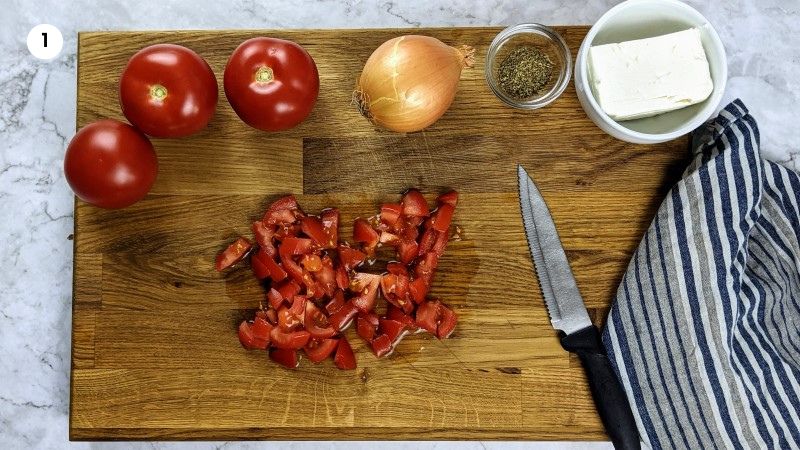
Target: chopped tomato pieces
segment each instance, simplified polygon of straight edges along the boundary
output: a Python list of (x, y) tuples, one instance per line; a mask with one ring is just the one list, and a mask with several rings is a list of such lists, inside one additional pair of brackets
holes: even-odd
[(339, 339), (311, 339), (308, 344), (303, 348), (309, 360), (315, 363), (319, 363), (329, 356), (336, 350), (339, 343)]
[[(343, 332), (355, 319), (358, 334), (378, 357), (388, 356), (407, 332), (423, 329), (440, 339), (448, 338), (456, 328), (456, 313), (438, 300), (428, 299), (435, 272), (448, 243), (458, 197), (455, 191), (438, 196), (436, 209), (431, 211), (425, 198), (418, 190), (412, 189), (403, 195), (400, 203), (383, 203), (377, 216), (356, 219), (353, 224), (353, 245), (339, 241), (340, 212), (336, 208), (325, 209), (317, 216), (305, 214), (291, 195), (280, 198), (269, 206), (262, 219), (251, 224), (255, 243), (242, 236), (217, 256), (216, 269), (222, 271), (249, 256), (252, 273), (265, 285), (265, 301), (253, 320), (240, 322), (238, 336), (243, 348), (268, 350), (270, 359), (288, 368), (298, 367), (301, 348), (310, 361), (317, 363), (333, 355), (336, 367), (346, 370), (356, 368), (355, 356)], [(377, 258), (378, 246), (395, 252), (397, 261), (387, 262), (384, 274), (370, 273), (365, 265), (372, 266)], [(387, 302), (385, 315), (376, 313), (380, 297)]]
[(356, 362), (354, 354), (350, 345), (346, 337), (342, 336), (339, 342), (336, 353), (334, 358), (334, 362), (337, 367), (342, 370), (352, 370), (356, 368)]
[(221, 271), (243, 260), (250, 250), (251, 250), (252, 246), (251, 242), (247, 239), (243, 237), (239, 237), (223, 251), (219, 253), (216, 259), (215, 265), (216, 271)]

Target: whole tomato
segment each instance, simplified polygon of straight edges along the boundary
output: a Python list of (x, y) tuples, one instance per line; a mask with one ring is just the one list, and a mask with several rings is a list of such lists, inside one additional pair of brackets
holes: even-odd
[(155, 181), (157, 174), (157, 159), (153, 146), (147, 137), (130, 125), (114, 120), (107, 119), (94, 122), (81, 128), (71, 141), (66, 151), (64, 164), (65, 176), (71, 188), (79, 198), (94, 205), (105, 208), (123, 208), (136, 202), (146, 195)]
[(188, 136), (204, 129), (212, 117), (218, 101), (218, 88), (216, 79), (212, 70), (205, 60), (193, 51), (182, 46), (169, 44), (157, 44), (145, 48), (136, 53), (130, 60), (122, 73), (120, 81), (120, 100), (123, 113), (132, 124), (148, 135), (161, 138), (171, 138)]
[(224, 72), (224, 90), (228, 100), (239, 117), (250, 126), (265, 131), (279, 131), (291, 128), (302, 122), (312, 111), (319, 92), (319, 77), (316, 65), (311, 56), (299, 45), (290, 41), (273, 38), (260, 37), (247, 40), (238, 46), (229, 59)]

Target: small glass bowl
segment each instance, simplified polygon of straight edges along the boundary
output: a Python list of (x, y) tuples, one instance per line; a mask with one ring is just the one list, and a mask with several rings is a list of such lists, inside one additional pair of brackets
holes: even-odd
[[(534, 23), (528, 23), (508, 27), (498, 34), (491, 43), (487, 54), (485, 68), (485, 75), (488, 85), (496, 96), (507, 105), (521, 109), (537, 109), (547, 105), (560, 96), (566, 88), (570, 80), (572, 69), (572, 60), (571, 53), (564, 40), (558, 33), (546, 26)], [(537, 94), (532, 97), (520, 99), (507, 94), (499, 85), (498, 72), (500, 64), (508, 55), (512, 51), (521, 45), (532, 46), (537, 48), (550, 58), (554, 65), (553, 75), (545, 86)]]

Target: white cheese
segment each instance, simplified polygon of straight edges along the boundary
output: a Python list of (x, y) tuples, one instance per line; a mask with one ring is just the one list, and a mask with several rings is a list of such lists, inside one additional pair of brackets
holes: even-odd
[(678, 109), (701, 102), (711, 94), (713, 87), (708, 62), (701, 42), (699, 29), (695, 28), (651, 38), (596, 46), (589, 48), (588, 65), (591, 85), (595, 98), (606, 113), (612, 118), (619, 121), (647, 117)]

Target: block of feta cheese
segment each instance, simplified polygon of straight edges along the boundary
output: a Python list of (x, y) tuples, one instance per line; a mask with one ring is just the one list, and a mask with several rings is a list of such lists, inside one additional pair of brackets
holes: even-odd
[(589, 78), (595, 98), (606, 113), (615, 120), (621, 121), (652, 116), (702, 102), (711, 94), (713, 87), (708, 62), (701, 42), (700, 31), (696, 28), (655, 37), (624, 42), (594, 46), (589, 49), (588, 58)]

